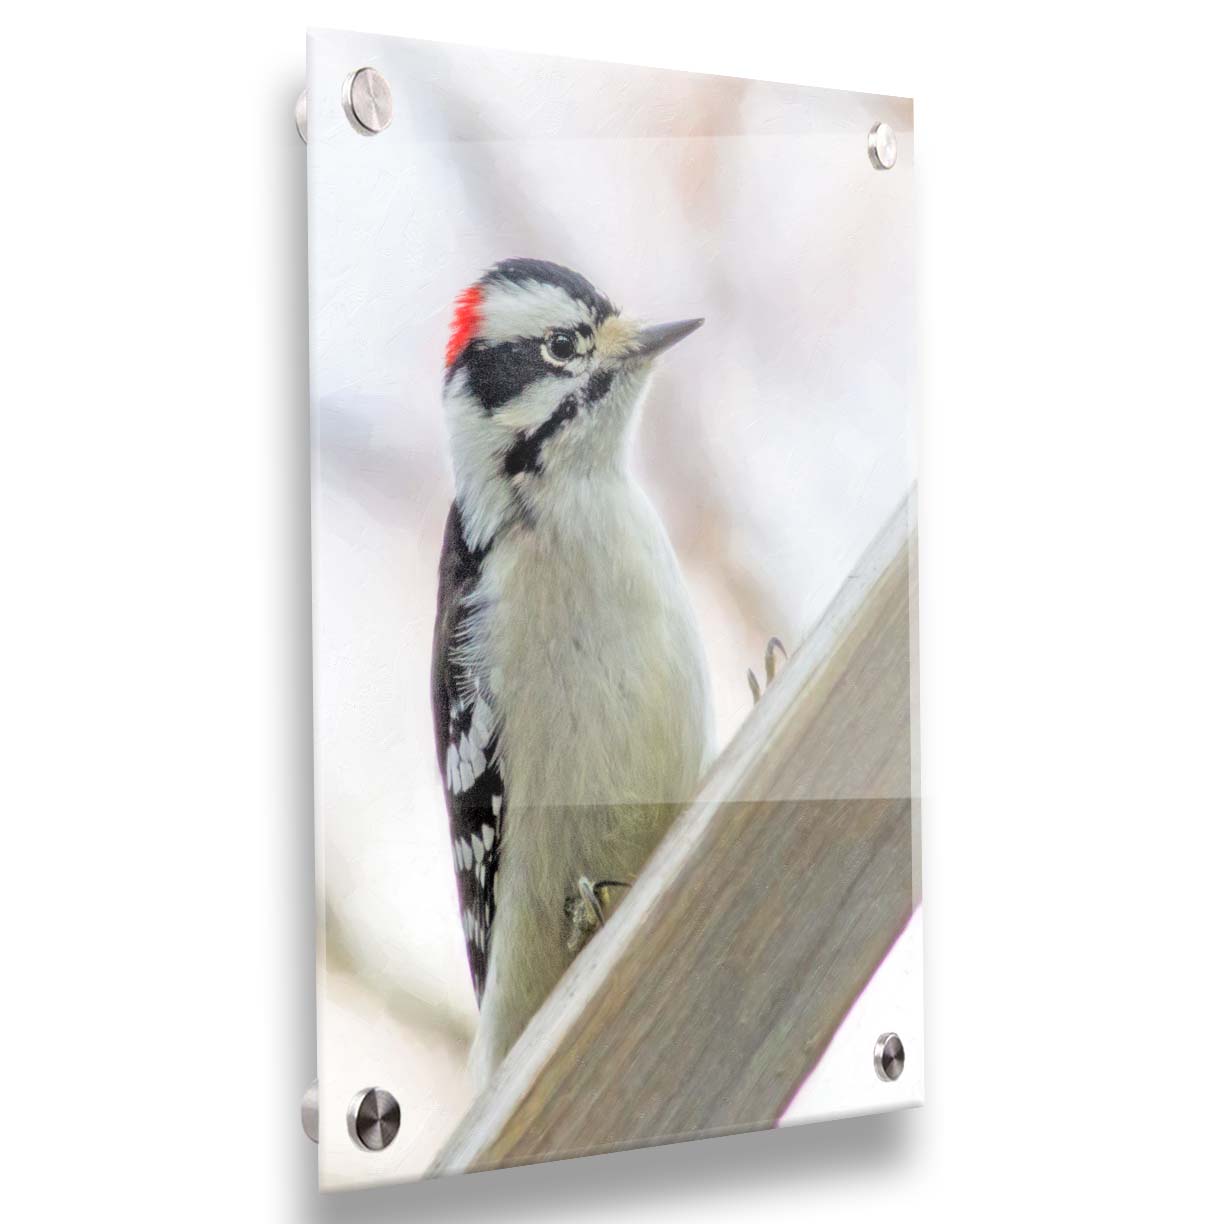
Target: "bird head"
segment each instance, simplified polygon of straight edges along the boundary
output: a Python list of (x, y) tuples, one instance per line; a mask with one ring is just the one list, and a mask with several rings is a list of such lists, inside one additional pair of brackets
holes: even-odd
[(511, 517), (533, 514), (571, 485), (623, 470), (631, 427), (655, 358), (701, 325), (701, 318), (648, 326), (624, 317), (608, 298), (578, 273), (548, 261), (512, 258), (496, 265), (456, 299), (447, 351), (444, 396), (457, 491), (470, 545), (480, 547)]

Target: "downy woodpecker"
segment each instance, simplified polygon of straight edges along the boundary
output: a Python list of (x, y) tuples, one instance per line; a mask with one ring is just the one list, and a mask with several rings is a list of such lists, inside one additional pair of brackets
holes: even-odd
[(626, 466), (631, 432), (655, 357), (700, 326), (702, 319), (645, 327), (628, 319), (582, 276), (551, 262), (512, 258), (496, 265), (457, 299), (447, 352), (443, 397), (456, 489), (442, 544), (432, 674), (436, 745), (449, 814), (463, 928), (480, 1014), (472, 1065), (480, 1083), (488, 1079), (590, 934), (604, 919), (694, 791), (710, 755), (712, 726), (706, 665), (693, 610), (666, 529)]

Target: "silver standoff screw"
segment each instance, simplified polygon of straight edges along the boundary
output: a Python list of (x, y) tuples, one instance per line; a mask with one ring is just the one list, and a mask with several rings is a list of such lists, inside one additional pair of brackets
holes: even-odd
[(393, 115), (391, 90), (387, 81), (375, 68), (362, 67), (349, 74), (343, 83), (341, 97), (344, 111), (354, 129), (362, 135), (373, 136), (382, 132), (390, 125)]
[(303, 1095), (300, 1108), (301, 1121), (304, 1132), (311, 1141), (317, 1144), (319, 1140), (319, 1088), (317, 1078), (307, 1089)]
[(395, 1097), (387, 1091), (377, 1088), (367, 1088), (356, 1094), (349, 1106), (347, 1117), (348, 1131), (354, 1143), (362, 1150), (376, 1152), (386, 1149), (394, 1141), (400, 1126), (400, 1107)]
[(299, 95), (295, 103), (294, 116), (297, 129), (302, 142), (307, 144), (307, 96), (304, 89)]
[(904, 1047), (897, 1033), (890, 1032), (881, 1035), (877, 1040), (874, 1051), (874, 1063), (876, 1072), (880, 1079), (886, 1081), (896, 1081), (904, 1071), (905, 1059)]
[(895, 165), (898, 157), (897, 136), (889, 124), (878, 121), (870, 130), (868, 138), (868, 152), (871, 163), (877, 170), (889, 170)]

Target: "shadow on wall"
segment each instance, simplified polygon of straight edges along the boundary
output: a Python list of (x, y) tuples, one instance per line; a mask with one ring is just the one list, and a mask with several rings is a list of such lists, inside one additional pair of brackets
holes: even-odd
[(484, 1174), (305, 1198), (301, 1220), (358, 1224), (414, 1218), (459, 1222), (572, 1220), (579, 1203), (598, 1203), (600, 1217), (643, 1210), (657, 1216), (660, 1206), (673, 1203), (681, 1214), (695, 1206), (694, 1197), (768, 1186), (771, 1191), (788, 1185), (805, 1194), (816, 1182), (854, 1180), (913, 1164), (917, 1157), (917, 1112), (903, 1111), (780, 1130), (696, 1141), (581, 1159), (497, 1171), (492, 1177)]

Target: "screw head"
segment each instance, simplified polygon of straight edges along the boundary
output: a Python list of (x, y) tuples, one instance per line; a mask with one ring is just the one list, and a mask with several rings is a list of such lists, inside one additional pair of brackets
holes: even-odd
[(294, 114), (296, 124), (299, 135), (303, 142), (307, 143), (307, 95), (304, 89), (299, 95), (295, 103)]
[(315, 1143), (319, 1143), (319, 1088), (317, 1078), (308, 1088), (303, 1095), (300, 1108), (300, 1115), (303, 1128), (308, 1138)]
[(874, 1061), (876, 1072), (880, 1079), (887, 1081), (896, 1081), (904, 1070), (905, 1058), (904, 1047), (898, 1035), (891, 1032), (880, 1035), (876, 1043), (874, 1053)]
[(868, 140), (868, 152), (871, 163), (877, 170), (889, 170), (895, 165), (898, 157), (898, 146), (896, 134), (888, 123), (878, 122), (870, 130)]
[(362, 67), (349, 74), (342, 85), (342, 104), (346, 115), (354, 129), (363, 135), (374, 136), (386, 129), (392, 121), (392, 96), (388, 82), (375, 68)]
[(388, 1148), (397, 1136), (400, 1125), (400, 1108), (395, 1096), (379, 1088), (367, 1088), (356, 1094), (349, 1106), (347, 1117), (348, 1131), (354, 1143), (363, 1150), (375, 1152)]

